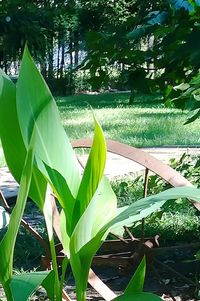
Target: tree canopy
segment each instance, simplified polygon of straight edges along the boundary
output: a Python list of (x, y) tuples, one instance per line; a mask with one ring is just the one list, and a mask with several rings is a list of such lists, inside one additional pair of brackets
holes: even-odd
[(200, 0), (159, 0), (153, 1), (137, 0), (34, 0), (5, 0), (1, 3), (0, 14), (0, 65), (8, 74), (13, 69), (18, 73), (18, 64), (25, 42), (27, 42), (45, 77), (51, 79), (55, 78), (60, 79), (65, 78), (67, 74), (71, 74), (73, 70), (86, 70), (90, 72), (89, 81), (94, 89), (109, 86), (110, 74), (113, 67), (118, 70), (120, 79), (124, 86), (132, 91), (131, 101), (134, 101), (134, 93), (139, 92), (148, 93), (160, 91), (167, 105), (174, 104), (182, 108), (190, 97), (182, 97), (184, 90), (181, 84), (185, 83), (193, 85), (192, 80), (198, 76), (200, 66), (200, 25), (199, 21), (200, 13)]

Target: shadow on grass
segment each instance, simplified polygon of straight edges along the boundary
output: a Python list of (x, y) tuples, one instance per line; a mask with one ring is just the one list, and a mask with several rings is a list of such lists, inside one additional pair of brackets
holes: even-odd
[(199, 130), (199, 126), (198, 122), (188, 126), (183, 124), (186, 118), (187, 111), (183, 112), (176, 109), (166, 109), (159, 95), (145, 95), (137, 96), (133, 105), (128, 104), (130, 93), (124, 92), (122, 93), (107, 93), (95, 95), (82, 95), (58, 98), (57, 101), (61, 115), (63, 124), (66, 131), (71, 140), (93, 136), (93, 121), (92, 114), (90, 114), (89, 105), (95, 110), (95, 114), (102, 126), (104, 132), (107, 139), (111, 139), (120, 141), (136, 147), (146, 146), (179, 145), (193, 145), (198, 143), (199, 139), (198, 134)]
[[(177, 125), (175, 121), (175, 118), (180, 119), (180, 113), (179, 111), (159, 112), (155, 111), (157, 112), (148, 112), (144, 113), (138, 112), (132, 112), (134, 113), (129, 112), (123, 113), (122, 119), (121, 119), (119, 124), (118, 121), (113, 119), (113, 122), (107, 121), (103, 122), (103, 127), (104, 131), (109, 131), (113, 129), (111, 128), (115, 129), (120, 135), (120, 131), (125, 132), (127, 135), (129, 132), (133, 133), (136, 126), (137, 130), (138, 133), (138, 131), (145, 132), (153, 132), (153, 134), (155, 134), (159, 133), (163, 136), (165, 131), (167, 132), (171, 131), (170, 127), (169, 126), (169, 122), (173, 123), (173, 132), (174, 130)], [(188, 125), (183, 125), (183, 129), (188, 127)], [(178, 122), (178, 126), (180, 125)], [(184, 118), (184, 113), (183, 116)], [(167, 125), (166, 123), (167, 120)]]
[[(133, 117), (135, 117), (136, 116), (139, 120), (139, 118), (147, 120), (151, 120), (164, 119), (160, 121), (165, 121), (163, 120), (171, 117), (173, 118), (180, 117), (182, 115), (187, 115), (184, 113), (181, 114), (181, 111), (176, 111), (172, 110), (170, 111), (166, 111), (162, 110), (164, 111), (154, 111), (156, 112), (149, 111), (142, 113), (140, 110), (139, 112), (135, 111), (133, 113)], [(127, 112), (127, 118), (131, 119), (130, 118), (130, 113)], [(122, 116), (126, 117), (125, 114)], [(139, 108), (141, 109), (141, 105)]]
[(130, 106), (129, 103), (130, 92), (126, 92), (114, 93), (107, 92), (109, 93), (105, 93), (94, 95), (86, 94), (57, 98), (56, 97), (57, 104), (60, 109), (64, 107), (67, 111), (68, 108), (69, 110), (75, 107), (76, 108), (88, 108), (86, 107), (90, 106), (93, 108), (113, 108), (122, 106), (123, 107), (141, 107), (142, 104), (142, 106), (151, 108), (155, 106), (157, 107), (157, 105), (162, 103), (162, 101), (159, 95), (140, 95), (136, 96), (134, 103)]
[(117, 140), (121, 142), (127, 143), (130, 145), (138, 147), (142, 147), (147, 145), (150, 146), (160, 146), (167, 143), (162, 141), (166, 141), (169, 137), (169, 136), (173, 136), (174, 132), (174, 128), (164, 127), (157, 127), (156, 125), (152, 125), (148, 126), (148, 124), (141, 125), (140, 128), (138, 125), (135, 129), (132, 124), (122, 127), (122, 125), (113, 124), (115, 125), (113, 125), (109, 124), (104, 124), (103, 126), (104, 132), (112, 132), (112, 139)]

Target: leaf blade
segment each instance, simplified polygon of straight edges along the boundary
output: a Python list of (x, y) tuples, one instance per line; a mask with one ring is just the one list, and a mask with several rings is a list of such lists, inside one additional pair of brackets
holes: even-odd
[[(17, 114), (16, 99), (16, 90), (15, 86), (5, 73), (0, 69), (0, 120), (1, 118), (0, 127), (0, 136), (7, 164), (12, 174), (19, 184), (21, 176), (27, 153), (27, 148), (26, 148), (22, 137)], [(31, 181), (30, 194), (31, 198), (37, 203), (40, 208), (42, 207), (42, 201), (44, 197), (46, 188), (46, 182), (39, 172), (35, 166), (33, 169), (34, 176)], [(9, 122), (10, 119), (13, 122)]]
[(27, 156), (22, 175), (20, 183), (19, 192), (17, 198), (16, 204), (11, 214), (7, 232), (6, 233), (0, 243), (0, 267), (1, 265), (0, 274), (0, 281), (4, 286), (8, 280), (12, 277), (12, 265), (13, 261), (14, 247), (18, 231), (23, 214), (30, 186), (32, 173), (32, 169), (34, 156), (32, 147), (30, 147), (28, 151)]
[[(33, 130), (33, 126), (35, 127), (36, 143), (35, 147), (36, 165), (43, 174), (53, 182), (57, 179), (57, 175), (53, 173), (49, 175), (45, 167), (44, 163), (51, 168), (56, 170), (63, 176), (71, 190), (72, 194), (76, 196), (80, 182), (80, 174), (77, 160), (70, 143), (62, 126), (61, 123), (58, 110), (54, 100), (44, 80), (40, 74), (26, 46), (24, 52), (21, 65), (20, 72), (17, 84), (16, 100), (20, 126), (25, 146), (28, 144)], [(59, 147), (59, 156), (57, 155), (58, 151)]]
[(41, 271), (43, 272), (36, 272), (14, 275), (11, 280), (10, 285), (9, 283), (12, 293), (13, 297), (13, 301), (27, 301), (29, 297), (33, 295), (33, 294), (39, 287), (43, 282), (49, 275), (49, 274), (53, 272), (45, 271)]
[(104, 172), (106, 157), (106, 144), (104, 136), (101, 128), (94, 116), (95, 128), (93, 142), (83, 175), (78, 192), (76, 200), (76, 205), (74, 209), (73, 218), (73, 229), (86, 209), (95, 193), (100, 182), (102, 178)]
[(142, 293), (130, 294), (132, 295), (128, 294), (129, 295), (124, 294), (112, 300), (115, 301), (134, 301), (132, 300), (137, 301), (162, 301), (162, 299), (158, 296), (155, 295), (151, 293), (147, 293), (143, 292)]
[[(99, 231), (106, 222), (112, 219), (113, 216), (115, 216), (117, 207), (117, 202), (116, 197), (107, 179), (103, 178), (98, 188), (96, 193), (85, 211), (81, 217), (72, 234), (70, 241), (70, 262), (77, 286), (77, 293), (80, 297), (85, 291), (87, 286), (87, 282), (89, 270), (93, 257), (96, 252), (100, 246), (102, 242), (102, 237), (97, 235)], [(84, 261), (84, 265), (82, 264)]]
[(144, 283), (146, 270), (146, 260), (145, 255), (142, 260), (136, 270), (132, 278), (129, 283), (124, 292), (124, 294), (141, 293), (143, 290)]

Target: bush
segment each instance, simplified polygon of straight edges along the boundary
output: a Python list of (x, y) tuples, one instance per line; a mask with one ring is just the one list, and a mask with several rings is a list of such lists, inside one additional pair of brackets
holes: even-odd
[[(151, 237), (159, 233), (162, 242), (175, 241), (190, 241), (198, 239), (200, 234), (200, 214), (188, 200), (184, 199), (178, 199), (175, 201), (169, 201), (157, 212), (153, 214), (145, 220), (145, 237)], [(143, 196), (143, 177), (140, 176), (135, 179), (128, 178), (118, 179), (112, 182), (112, 186), (118, 198), (118, 206), (130, 205), (130, 204)], [(200, 181), (199, 177), (200, 167), (200, 159), (196, 157), (185, 154), (178, 160), (174, 159), (170, 160), (170, 165), (184, 176), (196, 186), (200, 188)], [(170, 187), (171, 186), (159, 177), (154, 175), (149, 176), (148, 195), (156, 194)], [(141, 223), (137, 223), (131, 230), (136, 237), (141, 237)]]
[(84, 91), (91, 91), (92, 89), (91, 85), (88, 80), (89, 80), (90, 76), (88, 71), (83, 70), (79, 70), (74, 73), (74, 82), (75, 92), (76, 94), (81, 92)]
[(71, 95), (75, 93), (75, 87), (74, 76), (72, 73), (68, 72), (65, 76), (64, 78), (51, 78), (53, 79), (46, 78), (45, 80), (51, 91), (53, 95), (58, 96), (62, 96)]

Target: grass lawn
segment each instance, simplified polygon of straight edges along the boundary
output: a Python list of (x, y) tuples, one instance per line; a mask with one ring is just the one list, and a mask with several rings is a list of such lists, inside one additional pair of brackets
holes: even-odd
[(132, 106), (128, 105), (129, 93), (111, 94), (89, 95), (83, 95), (60, 98), (57, 99), (58, 106), (61, 113), (62, 121), (68, 136), (72, 139), (76, 139), (82, 137), (92, 136), (93, 130), (93, 123), (92, 114), (89, 105), (90, 104), (94, 110), (95, 114), (102, 126), (106, 137), (124, 142), (136, 147), (155, 146), (178, 145), (200, 145), (200, 137), (199, 133), (200, 127), (200, 119), (189, 125), (183, 125), (186, 120), (187, 112), (182, 112), (176, 109), (168, 109), (160, 102), (158, 97), (148, 96), (138, 97)]
[[(186, 119), (187, 112), (182, 112), (176, 109), (166, 109), (157, 96), (138, 96), (134, 104), (130, 107), (128, 104), (129, 93), (106, 93), (108, 94), (90, 95), (83, 95), (64, 97), (57, 97), (56, 101), (61, 114), (61, 119), (68, 136), (71, 140), (83, 137), (92, 137), (93, 131), (93, 119), (90, 105), (94, 110), (95, 114), (101, 124), (105, 134), (106, 138), (115, 139), (119, 141), (124, 142), (136, 147), (157, 146), (182, 145), (186, 146), (195, 145), (200, 145), (200, 119), (188, 125), (183, 125)], [(5, 165), (1, 149), (0, 148), (0, 166)]]

